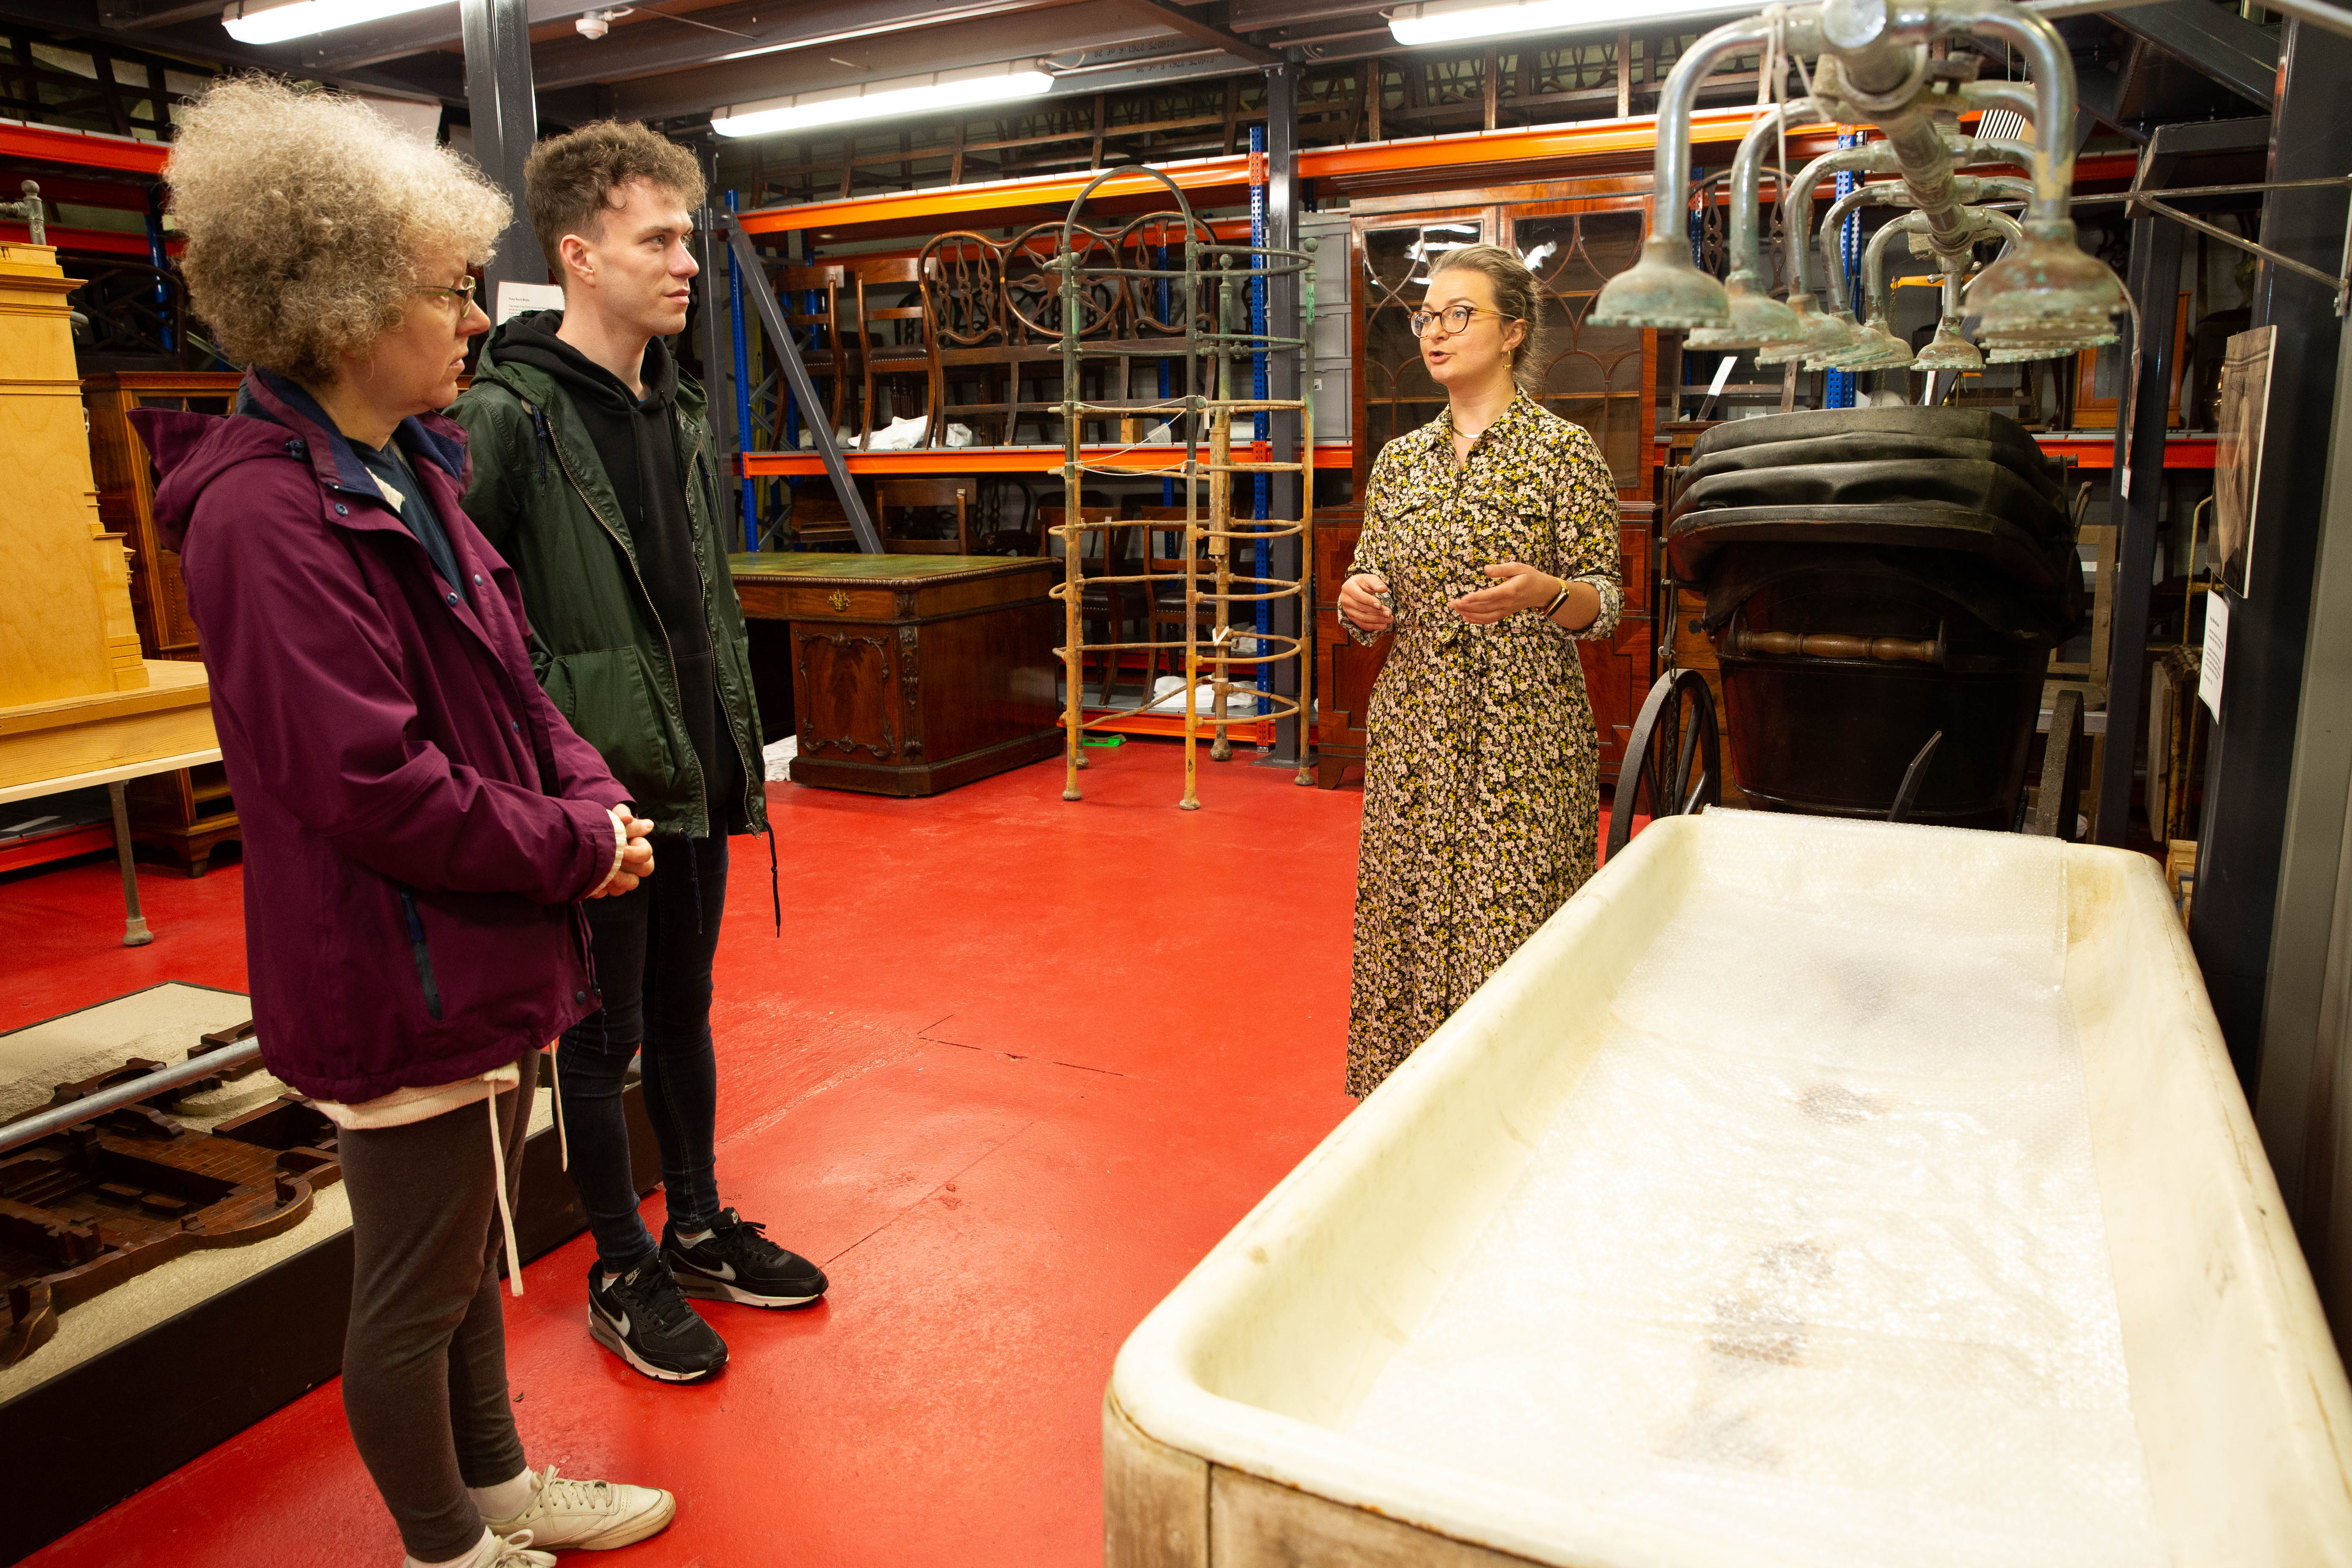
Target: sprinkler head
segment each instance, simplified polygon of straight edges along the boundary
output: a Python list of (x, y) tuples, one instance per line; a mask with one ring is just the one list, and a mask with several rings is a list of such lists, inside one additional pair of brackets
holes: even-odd
[(1687, 243), (1654, 233), (1644, 243), (1637, 265), (1608, 280), (1587, 320), (1592, 325), (1665, 329), (1728, 327), (1732, 317), (1726, 286), (1699, 270), (1690, 260)]
[(2067, 357), (2081, 351), (2116, 343), (2120, 337), (2109, 323), (2102, 321), (2095, 325), (2054, 326), (2000, 333), (1981, 332), (1979, 337), (1990, 363), (2015, 363), (2038, 359)]
[(1751, 274), (1735, 271), (1727, 287), (1731, 322), (1727, 327), (1698, 329), (1693, 332), (1684, 346), (1696, 350), (1736, 350), (1787, 341), (1797, 337), (1801, 323), (1796, 310), (1757, 288)]
[(1818, 312), (1809, 328), (1806, 341), (1807, 357), (1801, 364), (1806, 371), (1844, 368), (1841, 362), (1858, 352), (1868, 341), (1863, 328), (1853, 321), (1851, 311)]
[(1982, 332), (1995, 338), (2060, 328), (2088, 331), (2103, 329), (2109, 318), (2127, 309), (2124, 288), (2110, 268), (2083, 252), (2075, 242), (2074, 223), (2063, 220), (2025, 225), (2024, 238), (1969, 285), (1970, 310), (1980, 317)]
[(1980, 370), (1985, 363), (1983, 353), (1960, 334), (1961, 318), (1956, 314), (1948, 314), (1940, 319), (1933, 340), (1914, 357), (1914, 368), (1928, 371), (1947, 370), (1966, 371)]

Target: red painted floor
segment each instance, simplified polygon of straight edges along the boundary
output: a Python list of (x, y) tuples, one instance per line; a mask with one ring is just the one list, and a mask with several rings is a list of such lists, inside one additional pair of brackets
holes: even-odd
[[(664, 1536), (597, 1560), (623, 1568), (1072, 1566), (1100, 1563), (1097, 1405), (1116, 1350), (1137, 1321), (1351, 1106), (1340, 1091), (1359, 790), (1298, 789), (1286, 770), (1202, 763), (1202, 812), (1180, 813), (1176, 747), (1138, 742), (1094, 756), (1084, 804), (1063, 803), (1059, 763), (1044, 763), (925, 801), (896, 802), (773, 784), (787, 930), (772, 935), (763, 847), (738, 839), (719, 969), (721, 1195), (830, 1272), (829, 1300), (803, 1314), (711, 1307), (734, 1359), (714, 1384), (684, 1390), (642, 1380), (589, 1342), (584, 1326), (585, 1237), (531, 1267), (509, 1316), (510, 1374), (531, 1463), (674, 1489), (681, 1510)], [(397, 1564), (399, 1543), (348, 1442), (336, 1387), (322, 1388), (28, 1560), (43, 1568)], [(140, 879), (156, 942), (121, 949), (119, 879), (109, 861), (0, 880), (0, 941), (16, 977), (0, 1027), (34, 1021), (168, 978), (242, 989), (241, 873), (232, 862), (198, 881), (151, 868)]]

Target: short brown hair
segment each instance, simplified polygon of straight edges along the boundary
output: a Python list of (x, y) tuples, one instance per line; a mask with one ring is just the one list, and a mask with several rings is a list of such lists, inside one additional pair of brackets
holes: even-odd
[(1445, 270), (1466, 269), (1480, 272), (1492, 282), (1497, 310), (1505, 319), (1523, 321), (1528, 331), (1512, 353), (1511, 366), (1515, 381), (1523, 391), (1537, 392), (1545, 368), (1546, 330), (1543, 290), (1520, 256), (1505, 247), (1481, 244), (1444, 252), (1431, 268), (1431, 281)]
[(448, 149), (404, 135), (357, 99), (248, 74), (216, 82), (186, 111), (165, 168), (173, 212), (186, 243), (181, 261), (192, 305), (230, 360), (257, 364), (313, 387), (331, 384), (341, 373), (342, 354), (361, 354), (402, 321), (418, 286), (447, 286), (454, 278), (421, 275), (419, 268), (452, 253), (471, 267), (485, 263), (512, 209), (505, 195)]
[(707, 191), (703, 172), (694, 155), (642, 123), (605, 120), (539, 142), (529, 156), (524, 173), (525, 205), (552, 276), (560, 279), (564, 276), (560, 247), (565, 234), (592, 235), (613, 205), (612, 193), (633, 180), (642, 180), (674, 193), (689, 211), (700, 205)]

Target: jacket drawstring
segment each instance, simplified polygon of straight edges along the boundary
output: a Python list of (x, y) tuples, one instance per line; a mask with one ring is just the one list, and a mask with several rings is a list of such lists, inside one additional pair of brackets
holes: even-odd
[(781, 905), (780, 884), (773, 825), (771, 820), (763, 836), (767, 840), (771, 864), (772, 900), (776, 938), (781, 939)]
[(560, 1048), (561, 1041), (551, 1043), (548, 1053), (551, 1068), (555, 1121), (559, 1136), (560, 1169), (568, 1173), (568, 1136), (561, 1086)]
[[(519, 1298), (525, 1292), (520, 1275), (521, 1264), (508, 1190), (501, 1131), (497, 1114), (498, 1095), (494, 1092), (484, 1100), (488, 1109), (488, 1121), (496, 1189), (496, 1202), (502, 1226), (507, 1257), (509, 1288), (512, 1295)], [(519, 1105), (517, 1114), (523, 1113)]]

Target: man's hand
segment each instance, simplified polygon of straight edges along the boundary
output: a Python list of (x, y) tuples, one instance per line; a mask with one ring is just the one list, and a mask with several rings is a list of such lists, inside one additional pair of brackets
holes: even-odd
[(617, 869), (601, 885), (586, 896), (590, 898), (614, 896), (635, 890), (645, 878), (651, 875), (655, 868), (649, 837), (654, 826), (652, 820), (635, 816), (625, 802), (610, 812), (625, 838)]
[(1449, 601), (1449, 606), (1470, 625), (1494, 625), (1512, 614), (1546, 605), (1561, 591), (1562, 581), (1530, 566), (1514, 561), (1483, 567), (1484, 574), (1494, 581), (1492, 585)]
[(1362, 631), (1375, 633), (1387, 629), (1393, 621), (1392, 614), (1373, 595), (1389, 592), (1386, 581), (1374, 574), (1357, 574), (1347, 578), (1341, 585), (1338, 598), (1339, 614)]

